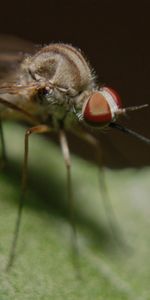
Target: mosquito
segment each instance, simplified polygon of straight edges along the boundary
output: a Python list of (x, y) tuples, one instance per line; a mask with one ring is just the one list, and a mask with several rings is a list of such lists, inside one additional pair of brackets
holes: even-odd
[(3, 159), (5, 159), (5, 149), (4, 138), (2, 128), (2, 120), (7, 119), (19, 120), (20, 119), (29, 122), (30, 126), (25, 132), (24, 145), (24, 160), (23, 165), (21, 194), (18, 211), (14, 234), (7, 267), (8, 270), (12, 265), (14, 260), (19, 232), (22, 213), (27, 185), (27, 179), (29, 139), (32, 134), (37, 133), (55, 132), (58, 134), (67, 174), (67, 183), (68, 203), (70, 215), (70, 222), (75, 236), (76, 231), (74, 217), (74, 205), (72, 189), (70, 152), (66, 135), (66, 131), (70, 131), (75, 135), (83, 139), (93, 146), (96, 152), (97, 160), (100, 166), (102, 161), (99, 141), (94, 137), (93, 132), (102, 130), (107, 127), (111, 127), (133, 136), (150, 145), (150, 140), (131, 130), (115, 122), (122, 116), (131, 111), (137, 110), (146, 107), (148, 104), (137, 106), (124, 108), (121, 100), (116, 91), (109, 87), (105, 86), (98, 86), (96, 83), (95, 74), (89, 63), (80, 50), (68, 44), (58, 43), (53, 43), (40, 49), (33, 54), (28, 55), (21, 53), (13, 53), (11, 56), (6, 53), (1, 53), (0, 60), (2, 61), (3, 71), (0, 81), (0, 118), (1, 122), (0, 130), (2, 147)]

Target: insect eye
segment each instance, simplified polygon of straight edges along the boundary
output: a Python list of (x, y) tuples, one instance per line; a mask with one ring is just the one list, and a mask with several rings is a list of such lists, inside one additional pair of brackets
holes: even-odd
[(117, 91), (109, 87), (103, 87), (103, 89), (99, 90), (104, 94), (105, 94), (108, 101), (109, 101), (109, 98), (112, 97), (114, 102), (116, 103), (118, 109), (121, 108), (122, 108), (122, 102), (120, 96), (117, 92)]
[(113, 121), (115, 117), (115, 114), (120, 107), (122, 107), (121, 101), (119, 96), (115, 91), (110, 88), (105, 87), (97, 91), (93, 92), (93, 93), (89, 98), (83, 107), (82, 112), (85, 121), (96, 125), (103, 125), (109, 123)]

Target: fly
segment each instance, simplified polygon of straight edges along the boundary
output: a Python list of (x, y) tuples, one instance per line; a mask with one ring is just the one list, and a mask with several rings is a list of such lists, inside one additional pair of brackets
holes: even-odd
[[(14, 54), (12, 56), (1, 54), (0, 58), (3, 67), (3, 71), (0, 81), (0, 120), (6, 119), (23, 120), (28, 121), (31, 127), (25, 131), (24, 152), (24, 157), (21, 194), (14, 236), (11, 248), (7, 269), (9, 269), (13, 263), (15, 254), (21, 219), (22, 212), (27, 184), (28, 157), (29, 139), (33, 133), (42, 133), (54, 131), (58, 134), (63, 156), (67, 171), (68, 201), (70, 216), (70, 222), (73, 229), (73, 234), (76, 234), (74, 215), (74, 207), (72, 191), (71, 170), (71, 164), (69, 148), (65, 132), (69, 130), (89, 143), (94, 147), (97, 155), (97, 162), (101, 165), (101, 153), (98, 140), (91, 134), (95, 130), (100, 131), (106, 127), (111, 127), (132, 135), (150, 145), (150, 140), (131, 130), (123, 127), (116, 122), (120, 117), (130, 111), (133, 111), (147, 106), (147, 104), (133, 107), (123, 108), (122, 102), (119, 95), (112, 88), (105, 86), (98, 86), (95, 81), (95, 75), (88, 62), (84, 57), (80, 50), (70, 45), (61, 43), (56, 43), (44, 47), (32, 55), (23, 55), (22, 53)], [(2, 129), (0, 129), (3, 154), (5, 160), (5, 148)]]

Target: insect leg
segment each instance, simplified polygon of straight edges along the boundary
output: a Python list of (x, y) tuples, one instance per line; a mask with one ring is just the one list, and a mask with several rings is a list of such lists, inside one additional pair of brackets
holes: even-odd
[(1, 146), (2, 149), (1, 156), (0, 168), (4, 169), (3, 168), (5, 167), (7, 159), (6, 151), (5, 142), (3, 128), (1, 118), (0, 120), (0, 132)]
[(27, 177), (28, 161), (29, 143), (29, 138), (32, 133), (42, 133), (49, 132), (50, 130), (50, 128), (48, 126), (44, 125), (37, 125), (39, 126), (35, 126), (26, 130), (24, 144), (24, 158), (22, 174), (22, 182), (20, 199), (18, 209), (17, 218), (14, 231), (13, 239), (10, 251), (8, 262), (6, 269), (8, 271), (12, 265), (13, 264), (16, 251), (17, 240), (18, 240), (20, 226), (22, 213), (25, 197), (26, 190), (27, 186)]
[(67, 171), (67, 188), (68, 196), (67, 194), (68, 202), (69, 214), (69, 218), (70, 224), (72, 228), (72, 247), (73, 253), (72, 251), (73, 257), (73, 261), (75, 265), (76, 268), (78, 268), (78, 276), (80, 276), (80, 272), (79, 267), (80, 269), (78, 258), (78, 251), (76, 234), (76, 230), (74, 214), (74, 204), (72, 188), (71, 171), (71, 164), (70, 153), (66, 136), (64, 131), (62, 130), (59, 131), (59, 136), (61, 148)]
[[(34, 116), (22, 108), (17, 105), (2, 98), (0, 98), (0, 104), (3, 104), (1, 105), (9, 108), (20, 113), (26, 117), (26, 118), (32, 122), (32, 124), (36, 124), (38, 123), (38, 119)], [(0, 112), (1, 114), (1, 110)]]
[(115, 215), (112, 207), (107, 188), (105, 177), (105, 171), (103, 167), (103, 156), (101, 146), (99, 140), (97, 139), (92, 135), (84, 131), (80, 130), (81, 131), (73, 131), (73, 133), (90, 144), (95, 150), (95, 154), (96, 156), (95, 158), (97, 162), (98, 167), (100, 172), (99, 171), (100, 180), (99, 180), (102, 197), (103, 203), (107, 217), (108, 215), (109, 229), (111, 230), (111, 234), (113, 238), (117, 243), (118, 245), (118, 242), (122, 244), (122, 231), (120, 234), (119, 226)]
[[(34, 117), (33, 117), (27, 112), (20, 108), (16, 105), (4, 99), (0, 98), (0, 104), (2, 104), (4, 106), (16, 111), (20, 112), (20, 113), (25, 115), (28, 118), (32, 119), (32, 122), (33, 120), (35, 124), (35, 120)], [(0, 136), (2, 148), (2, 156), (1, 167), (3, 168), (5, 166), (7, 158), (6, 155), (6, 150), (4, 137), (2, 124), (2, 120), (0, 118)]]

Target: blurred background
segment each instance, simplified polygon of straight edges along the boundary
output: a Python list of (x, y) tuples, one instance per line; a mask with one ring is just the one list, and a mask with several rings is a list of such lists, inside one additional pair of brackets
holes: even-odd
[[(82, 49), (95, 71), (99, 82), (104, 83), (116, 89), (121, 96), (124, 106), (130, 106), (145, 103), (150, 103), (150, 86), (149, 82), (150, 72), (150, 2), (145, 0), (141, 2), (136, 1), (88, 0), (78, 0), (74, 1), (64, 0), (60, 1), (56, 0), (42, 1), (14, 1), (10, 2), (6, 1), (1, 2), (0, 34), (11, 34), (31, 41), (38, 45), (47, 44), (53, 42), (63, 42), (71, 44)], [(142, 167), (150, 164), (150, 150), (149, 146), (135, 139), (120, 132), (116, 132), (115, 129), (111, 129), (107, 132), (99, 135), (103, 150), (105, 165), (112, 167), (124, 167), (131, 166)], [(130, 128), (150, 138), (150, 108), (146, 108), (140, 111), (130, 113), (128, 117), (121, 120), (121, 124)], [(94, 159), (92, 149), (80, 141), (71, 136), (69, 137), (71, 150), (90, 160)]]

